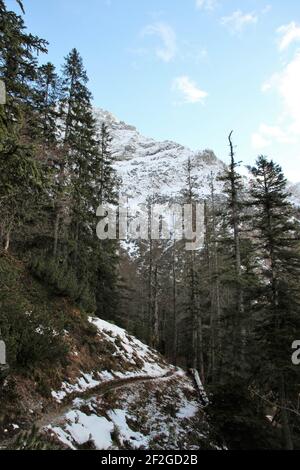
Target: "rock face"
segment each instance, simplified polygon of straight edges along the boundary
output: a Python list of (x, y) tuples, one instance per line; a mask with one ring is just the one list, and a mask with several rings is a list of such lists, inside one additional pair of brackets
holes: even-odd
[[(186, 166), (189, 157), (193, 168), (192, 175), (199, 196), (208, 195), (210, 190), (209, 186), (211, 175), (217, 176), (224, 168), (224, 164), (219, 160), (211, 150), (195, 152), (186, 147), (171, 141), (158, 142), (150, 138), (141, 135), (135, 127), (120, 121), (109, 112), (97, 109), (95, 115), (100, 126), (103, 121), (109, 126), (113, 138), (112, 147), (112, 152), (116, 162), (116, 168), (123, 182), (122, 186), (123, 192), (137, 204), (144, 203), (148, 197), (152, 196), (163, 202), (173, 200), (187, 187), (187, 175)], [(221, 187), (220, 183), (217, 183), (217, 193)]]

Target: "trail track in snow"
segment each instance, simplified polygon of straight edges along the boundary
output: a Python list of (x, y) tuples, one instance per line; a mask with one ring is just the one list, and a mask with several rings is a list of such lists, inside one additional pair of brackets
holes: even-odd
[[(39, 433), (40, 432), (49, 425), (57, 425), (63, 420), (65, 415), (74, 408), (73, 401), (77, 398), (87, 400), (95, 396), (99, 397), (103, 396), (109, 392), (114, 391), (121, 388), (125, 388), (133, 384), (138, 383), (138, 384), (174, 378), (178, 374), (169, 372), (161, 376), (149, 376), (133, 377), (129, 378), (112, 380), (99, 385), (82, 393), (74, 393), (67, 396), (61, 404), (56, 403), (55, 405), (49, 406), (47, 412), (33, 424)], [(0, 442), (0, 449), (2, 450), (9, 449), (11, 444), (15, 441), (19, 434), (25, 431), (24, 429), (12, 439), (8, 439)]]
[(35, 424), (38, 430), (41, 430), (48, 425), (58, 424), (63, 419), (65, 414), (73, 409), (73, 400), (77, 398), (87, 400), (95, 396), (102, 396), (111, 391), (114, 391), (121, 388), (125, 388), (136, 383), (144, 383), (152, 381), (157, 381), (165, 379), (170, 379), (176, 377), (176, 373), (168, 372), (169, 373), (157, 377), (147, 376), (135, 377), (123, 379), (118, 379), (106, 382), (84, 392), (80, 393), (75, 393), (68, 396), (64, 403), (60, 405), (56, 405), (56, 407), (49, 411), (39, 420)]

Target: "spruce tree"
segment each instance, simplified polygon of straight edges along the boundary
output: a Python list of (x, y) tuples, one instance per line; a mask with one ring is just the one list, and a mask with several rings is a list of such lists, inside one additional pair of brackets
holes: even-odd
[(22, 224), (28, 224), (29, 219), (33, 217), (33, 208), (38, 198), (37, 194), (42, 190), (43, 171), (36, 157), (35, 144), (31, 137), (33, 111), (32, 104), (34, 93), (34, 81), (36, 77), (37, 59), (37, 53), (46, 52), (46, 41), (27, 33), (23, 19), (15, 13), (7, 10), (4, 1), (0, 0), (0, 79), (4, 82), (6, 89), (6, 103), (1, 106), (0, 114), (1, 118), (0, 167), (0, 207), (2, 242), (5, 249), (9, 249), (10, 241), (18, 228), (24, 237), (24, 229), (21, 229)]
[(254, 306), (255, 317), (256, 321), (254, 333), (255, 347), (259, 352), (259, 377), (262, 390), (271, 390), (274, 397), (274, 404), (280, 411), (282, 429), (285, 449), (293, 449), (293, 441), (291, 420), (293, 416), (290, 411), (297, 402), (297, 392), (295, 370), (291, 361), (290, 346), (300, 332), (300, 307), (299, 284), (300, 265), (299, 246), (299, 227), (293, 216), (293, 209), (289, 201), (289, 194), (287, 190), (287, 182), (280, 166), (261, 155), (257, 161), (255, 167), (250, 168), (252, 177), (251, 184), (251, 195), (254, 212), (252, 219), (252, 227), (256, 243), (256, 248), (261, 261), (260, 275), (261, 285)]
[(226, 196), (226, 201), (223, 209), (224, 227), (225, 231), (223, 240), (224, 248), (228, 254), (227, 257), (226, 273), (223, 279), (227, 284), (230, 292), (231, 304), (227, 306), (227, 330), (224, 336), (223, 352), (224, 360), (227, 364), (226, 371), (235, 374), (239, 374), (244, 370), (243, 357), (243, 352), (245, 339), (244, 326), (244, 284), (242, 272), (241, 231), (243, 201), (241, 195), (243, 186), (241, 177), (238, 172), (239, 162), (236, 161), (232, 137), (233, 132), (229, 134), (230, 159), (230, 163), (224, 174), (219, 178), (224, 184), (224, 192)]
[(58, 117), (59, 119), (58, 106), (61, 95), (61, 84), (54, 65), (49, 62), (38, 68), (36, 80), (35, 84), (34, 105), (37, 115), (37, 124), (40, 135), (39, 138), (43, 143), (43, 147), (47, 146), (50, 147), (57, 143), (58, 135)]
[(98, 192), (97, 196), (98, 202), (104, 203), (115, 204), (117, 200), (118, 189), (120, 182), (117, 176), (116, 171), (113, 165), (114, 162), (111, 149), (112, 139), (107, 125), (103, 121), (101, 128), (99, 138), (99, 149), (94, 159), (92, 168)]

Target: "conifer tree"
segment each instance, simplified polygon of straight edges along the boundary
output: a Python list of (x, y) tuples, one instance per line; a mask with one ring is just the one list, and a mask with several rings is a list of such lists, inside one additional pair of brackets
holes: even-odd
[(112, 139), (108, 127), (105, 123), (102, 123), (99, 139), (99, 144), (100, 142), (98, 153), (94, 159), (93, 168), (93, 173), (95, 176), (95, 181), (98, 191), (97, 197), (98, 203), (105, 203), (114, 204), (117, 202), (117, 198), (119, 183), (115, 168), (113, 166), (114, 161), (111, 150)]
[(232, 305), (227, 307), (228, 321), (228, 329), (225, 334), (227, 338), (227, 346), (226, 361), (233, 374), (243, 369), (242, 359), (245, 339), (243, 327), (244, 319), (244, 297), (242, 273), (241, 234), (242, 208), (243, 205), (241, 197), (242, 185), (242, 180), (237, 170), (240, 163), (236, 162), (232, 137), (233, 131), (228, 137), (230, 149), (230, 163), (224, 174), (220, 179), (224, 184), (224, 192), (226, 196), (226, 201), (223, 214), (227, 230), (224, 241), (232, 261), (228, 259), (227, 270), (227, 281), (230, 288), (232, 299)]
[(57, 143), (58, 137), (58, 121), (59, 115), (58, 110), (58, 106), (61, 96), (60, 80), (56, 72), (54, 65), (48, 62), (38, 68), (35, 86), (34, 104), (38, 117), (38, 126), (40, 134), (40, 138), (43, 142), (43, 146), (47, 145), (52, 146)]
[(23, 111), (23, 115), (24, 121), (27, 126), (31, 115), (31, 107), (33, 96), (33, 85), (36, 78), (37, 64), (37, 56), (38, 54), (47, 52), (47, 42), (31, 34), (27, 34), (23, 18), (12, 11), (7, 10), (3, 1), (4, 0), (0, 0), (0, 29), (2, 33), (0, 36), (0, 77), (5, 83), (7, 94), (7, 103), (6, 114), (7, 122), (14, 124), (17, 119), (20, 124), (20, 112)]
[(252, 176), (251, 187), (251, 195), (254, 214), (252, 221), (257, 251), (260, 255), (261, 263), (260, 273), (261, 285), (255, 304), (255, 344), (259, 351), (260, 376), (261, 386), (267, 385), (267, 389), (272, 391), (276, 398), (275, 402), (280, 411), (285, 449), (293, 449), (293, 442), (290, 410), (297, 401), (297, 396), (295, 371), (292, 365), (290, 357), (290, 347), (300, 330), (300, 308), (299, 285), (300, 264), (299, 247), (299, 228), (293, 217), (293, 211), (287, 190), (287, 182), (280, 166), (262, 156), (257, 159), (256, 167), (250, 168)]
[(43, 171), (36, 157), (34, 142), (31, 135), (33, 111), (32, 104), (34, 93), (34, 81), (36, 77), (37, 59), (37, 53), (46, 52), (46, 41), (27, 33), (23, 19), (15, 13), (7, 10), (4, 1), (0, 0), (0, 79), (4, 82), (6, 90), (6, 103), (1, 106), (1, 117), (0, 170), (0, 198), (1, 230), (4, 249), (9, 249), (11, 237), (18, 228), (32, 217), (37, 194), (42, 189)]

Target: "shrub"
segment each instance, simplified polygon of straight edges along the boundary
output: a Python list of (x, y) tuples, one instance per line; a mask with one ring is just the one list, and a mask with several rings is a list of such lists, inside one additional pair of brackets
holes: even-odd
[(0, 327), (2, 335), (5, 339), (7, 350), (7, 358), (11, 367), (18, 368), (28, 368), (33, 367), (38, 364), (49, 363), (64, 362), (67, 352), (67, 348), (63, 341), (63, 329), (54, 319), (49, 316), (49, 312), (37, 312), (36, 310), (28, 311), (23, 301), (19, 297), (3, 298), (3, 294), (1, 297), (1, 306)]

